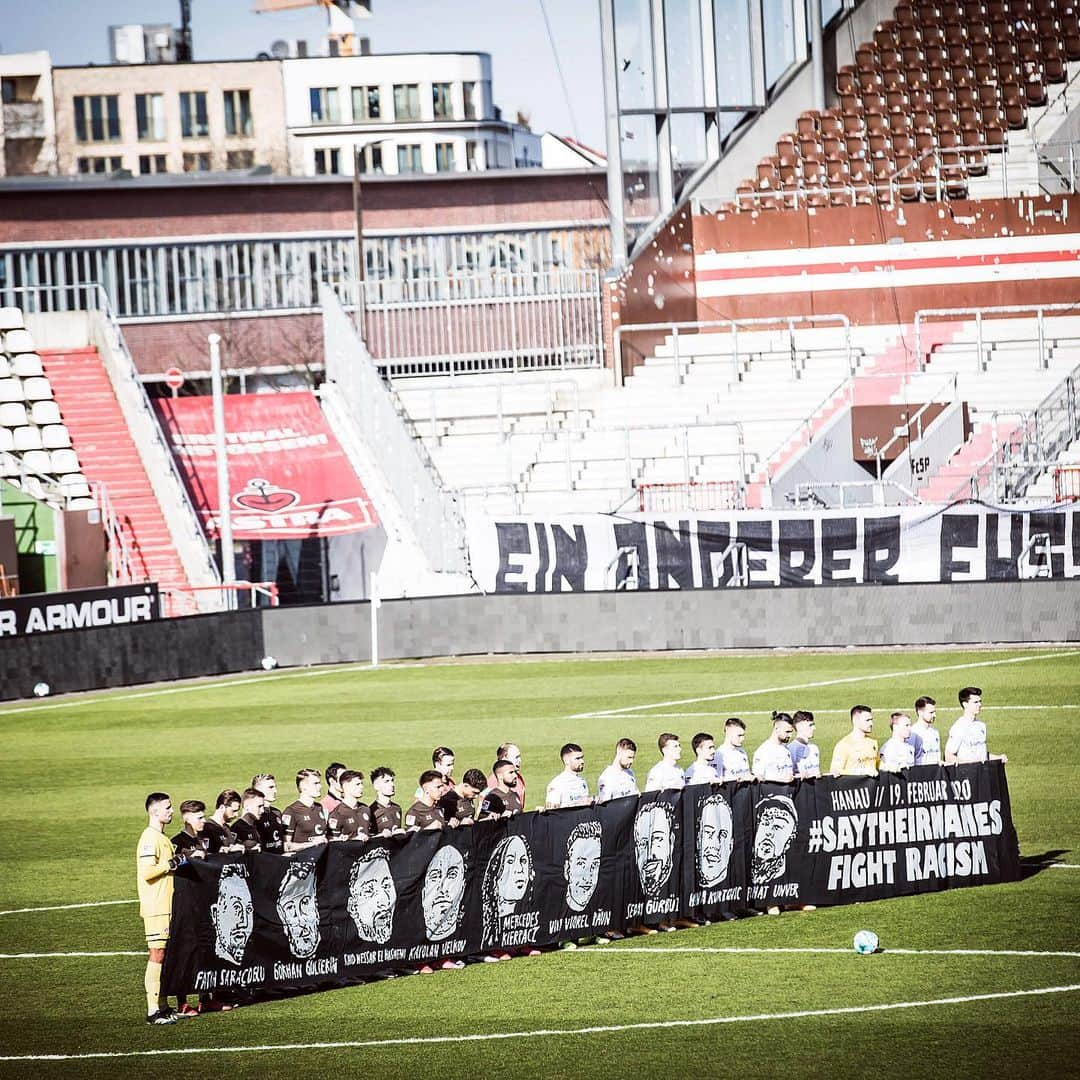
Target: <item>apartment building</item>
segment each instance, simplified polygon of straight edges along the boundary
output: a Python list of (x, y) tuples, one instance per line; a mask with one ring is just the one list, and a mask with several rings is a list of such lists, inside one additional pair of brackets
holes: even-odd
[(54, 175), (57, 169), (51, 62), (47, 51), (0, 56), (0, 176), (19, 175)]
[(398, 175), (466, 172), (542, 166), (540, 138), (521, 125), (504, 120), (493, 101), (491, 57), (484, 53), (414, 53), (337, 57), (314, 57), (283, 60), (282, 69), (291, 172), (295, 175), (353, 174), (355, 168), (368, 175)]
[(61, 175), (111, 173), (124, 169), (134, 174), (218, 172), (262, 168), (281, 174), (288, 170), (280, 60), (98, 65), (52, 68), (57, 165)]

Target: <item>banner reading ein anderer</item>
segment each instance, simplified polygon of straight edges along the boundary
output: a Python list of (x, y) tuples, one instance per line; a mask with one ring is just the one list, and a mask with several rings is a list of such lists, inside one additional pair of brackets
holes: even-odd
[(683, 917), (715, 919), (726, 912), (777, 905), (832, 905), (1018, 879), (1020, 861), (1003, 765), (924, 767), (877, 778), (825, 778), (793, 784), (726, 783), (625, 798), (598, 807), (534, 813), (460, 829), (329, 845), (288, 855), (213, 856), (192, 863), (178, 875), (163, 983), (168, 993), (282, 990), (341, 986), (381, 972), (407, 969), (433, 960), (556, 943)]

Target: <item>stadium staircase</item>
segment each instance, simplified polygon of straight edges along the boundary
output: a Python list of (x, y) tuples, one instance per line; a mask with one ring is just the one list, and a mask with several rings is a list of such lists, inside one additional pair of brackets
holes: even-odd
[(127, 552), (131, 579), (157, 582), (161, 591), (180, 596), (192, 587), (177, 556), (176, 549), (152, 483), (135, 444), (97, 348), (85, 348), (41, 351), (42, 361), (75, 446), (79, 449), (84, 474), (91, 485), (104, 485)]

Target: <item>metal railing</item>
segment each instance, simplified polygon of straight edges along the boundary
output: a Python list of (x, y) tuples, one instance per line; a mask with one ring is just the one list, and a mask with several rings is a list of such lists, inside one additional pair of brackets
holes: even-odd
[(500, 271), (471, 276), (359, 282), (356, 288), (357, 325), (374, 362), (390, 378), (436, 374), (457, 375), (598, 367), (603, 366), (603, 336), (599, 271), (555, 269), (521, 274)]
[(925, 352), (922, 345), (924, 325), (930, 320), (945, 319), (952, 321), (971, 321), (967, 318), (974, 315), (975, 329), (975, 342), (981, 370), (986, 370), (989, 360), (984, 338), (984, 321), (986, 317), (1003, 318), (1010, 316), (1034, 316), (1036, 323), (1036, 335), (1034, 339), (1024, 338), (1011, 340), (1031, 341), (1038, 346), (1038, 366), (1044, 368), (1049, 366), (1046, 345), (1047, 338), (1045, 320), (1047, 313), (1059, 313), (1080, 316), (1080, 303), (1054, 303), (1056, 304), (1008, 305), (965, 308), (923, 309), (916, 311), (914, 319), (914, 348), (915, 356), (921, 370), (925, 370), (933, 345)]
[(898, 442), (905, 441), (909, 451), (913, 441), (918, 442), (924, 437), (923, 418), (926, 412), (941, 402), (941, 388), (951, 385), (952, 395), (945, 403), (956, 401), (958, 383), (957, 374), (953, 371), (931, 394), (926, 395), (927, 399), (914, 414), (909, 417), (903, 427), (898, 427), (891, 438), (879, 449), (875, 451), (875, 465), (876, 479), (881, 482), (883, 472), (888, 466), (884, 459), (889, 450)]
[[(801, 349), (796, 345), (795, 326), (837, 324), (843, 328), (844, 343), (849, 373), (855, 371), (854, 354), (852, 349), (850, 320), (844, 314), (823, 314), (819, 315), (760, 317), (756, 318), (660, 322), (640, 324), (621, 325), (614, 330), (613, 347), (616, 358), (621, 357), (621, 348), (624, 338), (635, 333), (670, 332), (673, 352), (672, 365), (674, 386), (682, 386), (690, 361), (684, 368), (680, 346), (680, 333), (688, 330), (697, 332), (704, 331), (718, 336), (725, 330), (731, 337), (730, 360), (733, 380), (739, 380), (741, 371), (740, 362), (745, 357), (749, 362), (754, 355), (776, 351), (751, 347), (740, 349), (739, 333), (772, 327), (787, 331), (787, 349), (794, 379), (801, 378), (806, 362), (815, 351), (836, 351), (810, 348), (804, 343)], [(695, 339), (706, 336), (695, 332)]]
[(193, 614), (199, 607), (198, 599), (201, 595), (210, 592), (216, 593), (222, 607), (226, 610), (237, 610), (241, 606), (236, 602), (243, 593), (247, 595), (250, 608), (279, 606), (279, 589), (275, 581), (255, 582), (238, 581), (226, 584), (181, 589), (175, 588), (161, 590), (162, 614), (169, 618)]
[(1054, 471), (1054, 498), (1056, 503), (1080, 500), (1080, 466), (1057, 466)]
[(126, 584), (138, 581), (132, 556), (118, 516), (111, 502), (106, 484), (96, 483), (91, 487), (101, 516), (101, 523), (105, 533), (109, 566), (109, 580), (111, 584)]
[(354, 431), (378, 466), (434, 571), (462, 571), (467, 565), (464, 522), (452, 493), (445, 489), (438, 472), (417, 433), (386, 384), (333, 289), (325, 285), (320, 288), (325, 344), (326, 379), (337, 387)]
[(639, 498), (638, 511), (657, 513), (741, 509), (745, 507), (745, 484), (735, 480), (712, 481), (691, 480), (677, 483), (668, 482), (646, 483), (638, 485)]
[[(868, 506), (919, 505), (923, 500), (906, 486), (892, 480), (869, 480), (865, 481), (816, 481), (800, 483), (785, 498), (796, 507), (840, 508)], [(822, 493), (838, 492), (838, 499), (831, 501)], [(849, 492), (865, 497), (849, 500)], [(888, 497), (890, 493), (895, 493), (892, 499)]]

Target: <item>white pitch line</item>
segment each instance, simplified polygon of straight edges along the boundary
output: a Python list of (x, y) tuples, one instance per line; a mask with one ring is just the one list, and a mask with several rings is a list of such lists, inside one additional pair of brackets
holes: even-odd
[(68, 904), (37, 907), (30, 907), (0, 911), (0, 916), (19, 914), (89, 908), (139, 903), (137, 899), (120, 899), (91, 902), (84, 902)]
[(1056, 862), (1049, 864), (1049, 868), (1065, 869), (1074, 870), (1080, 869), (1080, 864), (1072, 864)]
[[(1054, 705), (1020, 705), (1016, 706), (1002, 705), (982, 707), (982, 712), (999, 711), (1007, 713), (1025, 711), (1034, 711), (1041, 712), (1080, 709), (1080, 704), (1056, 704)], [(730, 717), (730, 710), (719, 712), (709, 711), (648, 713), (651, 719), (681, 719)], [(813, 709), (814, 715), (848, 715), (850, 710), (844, 709)], [(772, 716), (772, 710), (740, 710), (740, 716)], [(879, 711), (884, 712), (893, 706), (878, 706)], [(896, 706), (909, 708), (911, 706)]]
[(1018, 656), (1009, 658), (880, 673), (876, 673), (782, 686), (759, 688), (686, 699), (672, 700), (571, 715), (567, 719), (589, 719), (619, 716), (654, 709), (675, 707), (710, 701), (717, 701), (850, 684), (963, 670), (1022, 663), (1080, 655), (1076, 650), (1061, 650), (1051, 653)]
[(40, 953), (0, 953), (0, 960), (19, 960), (65, 958), (101, 958), (124, 957), (139, 957), (143, 958), (147, 955), (145, 950), (140, 952), (136, 951), (101, 951), (97, 952), (87, 951)]
[(1058, 986), (931, 999), (760, 1014), (643, 1022), (564, 1029), (540, 1029), (517, 1031), (324, 1042), (272, 1044), (241, 1046), (185, 1047), (135, 1051), (106, 1051), (81, 1053), (12, 1055), (1, 1055), (0, 1062), (72, 1061), (169, 1056), (176, 1057), (223, 1053), (230, 1054), (264, 1052), (357, 1049), (374, 1049), (397, 1046), (440, 1045), (551, 1037), (560, 1038), (654, 1030), (695, 1028), (732, 1024), (852, 1015), (1059, 994), (1080, 991), (1080, 983)]
[[(655, 952), (665, 954), (732, 954), (736, 955), (773, 954), (831, 954), (856, 955), (852, 948), (836, 947), (762, 947), (654, 946), (620, 946), (613, 948), (591, 948), (561, 951), (569, 955), (611, 956), (623, 954), (645, 954)], [(883, 948), (879, 955), (923, 956), (1025, 957), (1080, 959), (1080, 951), (1006, 950), (980, 949), (929, 949)]]

